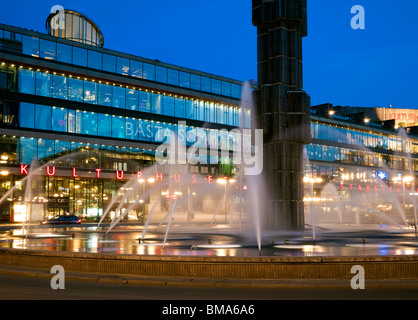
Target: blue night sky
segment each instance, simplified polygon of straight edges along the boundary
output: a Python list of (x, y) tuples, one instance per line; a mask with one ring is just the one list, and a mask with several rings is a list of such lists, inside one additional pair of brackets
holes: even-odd
[[(309, 34), (304, 40), (304, 88), (311, 97), (312, 105), (329, 102), (333, 104), (370, 107), (390, 105), (401, 108), (418, 108), (417, 90), (418, 86), (418, 18), (418, 0), (391, 1), (383, 0), (308, 0)], [(257, 79), (256, 54), (256, 30), (251, 23), (251, 0), (133, 0), (129, 1), (91, 0), (52, 1), (14, 0), (1, 3), (0, 22), (45, 33), (45, 20), (52, 6), (57, 4), (83, 13), (95, 22), (103, 32), (106, 48), (116, 50), (241, 80)], [(350, 11), (353, 5), (362, 5), (366, 12), (366, 30), (353, 30), (349, 24), (353, 15)]]

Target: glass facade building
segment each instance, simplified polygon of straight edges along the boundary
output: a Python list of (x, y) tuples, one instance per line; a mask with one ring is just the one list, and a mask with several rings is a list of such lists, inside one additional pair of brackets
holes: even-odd
[[(186, 148), (194, 145), (227, 152), (209, 156), (198, 164), (180, 168), (181, 172), (206, 176), (208, 181), (219, 177), (234, 177), (232, 153), (239, 150), (235, 128), (251, 128), (251, 111), (240, 106), (243, 83), (240, 81), (107, 49), (102, 47), (103, 37), (95, 25), (78, 14), (66, 12), (66, 22), (71, 24), (71, 34), (77, 33), (80, 38), (74, 39), (59, 29), (48, 29), (48, 35), (0, 23), (0, 219), (20, 221), (28, 187), (36, 197), (31, 207), (43, 218), (66, 213), (93, 219), (100, 217), (116, 195), (122, 192), (125, 184), (132, 177), (150, 169), (153, 177), (143, 180), (143, 184), (134, 197), (141, 197), (141, 204), (132, 215), (139, 219), (143, 219), (151, 202), (147, 192), (154, 180), (172, 175), (165, 167), (156, 168), (156, 150), (168, 137), (167, 132), (174, 132), (183, 137)], [(407, 192), (406, 202), (412, 202), (411, 194), (418, 194), (414, 173), (418, 170), (418, 136), (390, 128), (318, 113), (312, 108), (311, 125), (311, 144), (304, 146), (305, 166), (305, 204), (325, 196), (323, 187), (331, 186), (336, 198), (354, 202), (362, 194), (374, 194), (376, 205), (384, 203), (385, 193), (379, 192), (385, 188), (401, 199)], [(203, 210), (202, 200), (194, 199), (194, 208)], [(28, 179), (30, 173), (38, 169), (40, 173)]]
[[(48, 35), (11, 26), (0, 24), (0, 184), (1, 188), (0, 219), (21, 221), (28, 187), (34, 195), (32, 209), (38, 212), (37, 218), (44, 218), (66, 213), (97, 219), (131, 177), (152, 168), (153, 179), (145, 180), (143, 188), (135, 196), (144, 198), (134, 212), (137, 218), (143, 218), (151, 199), (145, 195), (155, 177), (169, 177), (168, 169), (162, 165), (157, 170), (155, 152), (159, 145), (169, 140), (167, 132), (173, 132), (184, 138), (185, 148), (195, 145), (221, 152), (208, 155), (186, 170), (192, 174), (210, 175), (214, 177), (234, 174), (230, 152), (237, 150), (237, 134), (233, 129), (250, 127), (250, 111), (239, 106), (243, 82), (103, 48), (103, 36), (93, 22), (75, 12), (65, 11), (65, 28), (52, 28), (51, 24), (56, 17), (52, 14), (47, 21)], [(30, 174), (36, 167), (41, 173), (34, 178)], [(194, 207), (200, 207), (198, 198)]]

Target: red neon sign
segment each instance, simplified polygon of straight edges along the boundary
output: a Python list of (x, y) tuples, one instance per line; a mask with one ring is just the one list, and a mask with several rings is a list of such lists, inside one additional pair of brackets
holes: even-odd
[(51, 167), (49, 166), (46, 167), (46, 172), (48, 176), (54, 176), (56, 172), (56, 170), (55, 166), (52, 166), (52, 172), (50, 169)]

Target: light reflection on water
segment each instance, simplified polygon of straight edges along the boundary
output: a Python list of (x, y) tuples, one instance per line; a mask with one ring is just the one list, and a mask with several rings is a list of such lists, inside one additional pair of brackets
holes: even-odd
[(20, 228), (0, 234), (0, 247), (35, 250), (123, 254), (146, 255), (208, 256), (234, 256), (238, 257), (263, 256), (353, 256), (376, 255), (418, 255), (418, 243), (413, 237), (407, 242), (404, 235), (393, 239), (375, 237), (370, 241), (362, 243), (360, 238), (353, 239), (341, 237), (331, 241), (315, 242), (308, 238), (299, 237), (289, 242), (278, 241), (274, 240), (266, 243), (260, 253), (255, 243), (246, 243), (233, 235), (202, 235), (174, 234), (168, 237), (167, 242), (164, 243), (164, 235), (156, 233), (147, 235), (146, 239), (140, 240), (142, 234), (140, 229), (136, 228), (129, 229), (125, 228), (105, 235), (103, 231), (92, 228), (73, 227), (67, 228), (33, 229), (31, 234), (25, 234)]

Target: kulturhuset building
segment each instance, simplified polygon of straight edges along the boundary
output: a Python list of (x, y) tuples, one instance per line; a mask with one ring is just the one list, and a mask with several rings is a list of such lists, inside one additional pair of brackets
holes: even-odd
[[(231, 156), (217, 156), (215, 161), (202, 161), (194, 165), (180, 166), (177, 172), (170, 172), (167, 166), (156, 166), (155, 151), (167, 138), (164, 130), (181, 133), (186, 147), (193, 146), (202, 132), (208, 137), (202, 142), (204, 147), (231, 152), (235, 150), (233, 128), (251, 128), (251, 110), (240, 105), (243, 82), (220, 76), (104, 48), (104, 38), (98, 27), (88, 18), (72, 9), (51, 14), (48, 18), (46, 34), (0, 23), (0, 216), (2, 220), (25, 221), (27, 202), (38, 219), (64, 214), (74, 214), (85, 218), (98, 219), (132, 177), (140, 178), (144, 185), (128, 199), (120, 201), (137, 201), (133, 215), (140, 219), (145, 216), (153, 198), (161, 200), (160, 207), (167, 206), (166, 200), (182, 195), (183, 190), (169, 189), (162, 183), (170, 181), (179, 182), (177, 175), (187, 172), (191, 179), (204, 179), (207, 184), (219, 178), (232, 180), (237, 175)], [(382, 180), (395, 193), (417, 193), (414, 174), (418, 169), (418, 138), (412, 124), (405, 134), (400, 134), (394, 109), (386, 110), (385, 118), (374, 117), (368, 113), (378, 109), (359, 110), (347, 107), (335, 107), (327, 104), (310, 108), (308, 96), (302, 90), (302, 84), (296, 73), (301, 67), (299, 48), (289, 60), (296, 61), (291, 76), (281, 75), (288, 82), (268, 93), (287, 104), (279, 112), (293, 130), (303, 122), (311, 125), (307, 132), (293, 132), (296, 142), (289, 141), (282, 131), (281, 122), (270, 122), (267, 143), (272, 146), (269, 156), (279, 157), (278, 150), (291, 150), (293, 145), (305, 155), (304, 161), (295, 163), (294, 177), (306, 177), (296, 201), (282, 198), (275, 200), (278, 208), (296, 207), (297, 215), (283, 219), (295, 221), (297, 227), (304, 224), (304, 203), (321, 197), (322, 186), (331, 183), (344, 199), (355, 199), (360, 192), (380, 194)], [(213, 203), (208, 202), (203, 198), (195, 197), (191, 206), (194, 211), (213, 210)], [(306, 33), (303, 25), (292, 34), (300, 40)], [(268, 118), (270, 110), (267, 104), (257, 118)], [(157, 182), (162, 187), (150, 195), (147, 191)], [(399, 191), (399, 178), (412, 175), (414, 179), (404, 180)], [(414, 111), (406, 110), (408, 121), (412, 121)], [(280, 174), (284, 183), (290, 187), (293, 181), (284, 181), (286, 176)], [(265, 168), (274, 172), (274, 162)], [(276, 81), (265, 74), (266, 81)], [(292, 106), (298, 106), (297, 112), (292, 112)], [(275, 183), (270, 188), (283, 187)], [(295, 20), (288, 20), (288, 24), (295, 24)], [(281, 170), (288, 166), (283, 161)], [(260, 89), (253, 83), (253, 89)]]

